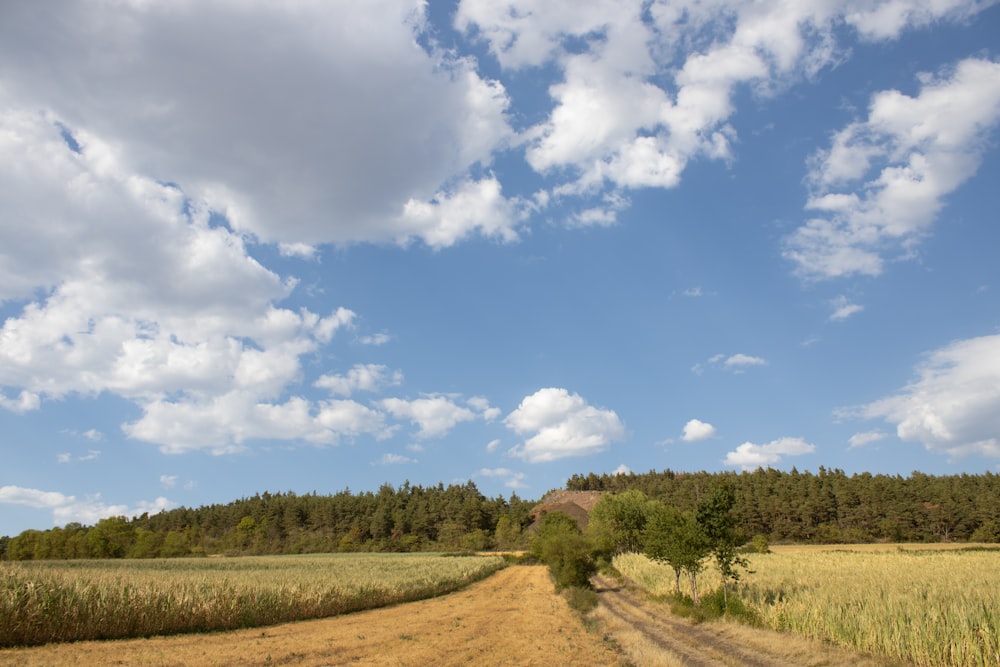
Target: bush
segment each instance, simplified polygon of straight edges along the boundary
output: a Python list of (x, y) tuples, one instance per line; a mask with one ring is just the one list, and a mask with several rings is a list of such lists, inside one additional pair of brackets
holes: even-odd
[(598, 597), (596, 592), (589, 588), (572, 587), (568, 587), (563, 590), (563, 595), (571, 608), (581, 614), (586, 614), (598, 605)]
[(762, 554), (771, 553), (768, 538), (762, 534), (755, 534), (749, 545), (749, 551), (753, 553), (758, 553)]
[(582, 534), (574, 521), (560, 512), (552, 512), (543, 517), (539, 530), (532, 542), (532, 552), (540, 561), (548, 566), (558, 591), (570, 587), (591, 588), (590, 578), (597, 570), (597, 565), (592, 555), (592, 546), (589, 540)]

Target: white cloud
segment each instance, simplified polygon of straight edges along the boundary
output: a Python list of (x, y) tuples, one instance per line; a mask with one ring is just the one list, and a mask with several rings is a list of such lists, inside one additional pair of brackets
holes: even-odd
[(363, 435), (369, 435), (379, 439), (387, 437), (393, 430), (385, 425), (384, 415), (352, 400), (321, 401), (315, 404), (300, 397), (293, 397), (282, 403), (260, 402), (251, 393), (235, 391), (203, 401), (155, 401), (145, 406), (143, 415), (139, 420), (124, 425), (123, 429), (129, 437), (157, 444), (163, 453), (176, 454), (205, 449), (214, 454), (236, 453), (245, 450), (247, 441), (267, 439), (301, 441), (319, 445), (331, 445)]
[(566, 457), (594, 454), (605, 450), (608, 445), (625, 437), (625, 428), (615, 411), (592, 407), (580, 396), (561, 388), (544, 388), (524, 398), (518, 408), (509, 414), (504, 421), (505, 425), (520, 435), (535, 434), (510, 451), (513, 455), (532, 463), (550, 461)]
[(478, 471), (477, 475), (482, 477), (501, 478), (505, 480), (504, 485), (509, 488), (515, 489), (527, 487), (524, 481), (527, 478), (525, 473), (514, 471), (507, 468), (483, 468)]
[(174, 475), (161, 475), (159, 479), (160, 483), (163, 487), (168, 489), (176, 486), (178, 480), (178, 476)]
[(508, 243), (518, 239), (516, 227), (525, 216), (519, 203), (504, 198), (501, 192), (501, 183), (493, 176), (479, 181), (464, 181), (454, 192), (438, 192), (428, 201), (411, 199), (404, 205), (396, 240), (404, 244), (414, 237), (420, 238), (432, 248), (448, 247), (462, 240), (474, 231), (478, 231), (484, 236), (498, 238)]
[[(872, 7), (849, 0), (817, 3), (676, 2), (598, 1), (583, 4), (558, 0), (540, 4), (531, 0), (462, 0), (454, 18), (456, 28), (484, 40), (505, 71), (550, 65), (562, 72), (562, 79), (548, 88), (554, 106), (546, 118), (523, 132), (528, 162), (538, 173), (563, 175), (570, 180), (554, 190), (558, 194), (584, 194), (602, 190), (676, 186), (687, 163), (698, 156), (730, 160), (736, 131), (727, 123), (734, 110), (733, 97), (739, 88), (749, 86), (759, 95), (768, 95), (798, 79), (811, 76), (844, 58), (848, 48), (838, 44), (844, 22), (854, 27), (863, 40), (892, 39), (907, 30), (944, 20), (962, 21), (987, 5), (966, 0), (947, 0), (930, 4), (916, 0), (895, 0)], [(613, 212), (599, 208), (588, 208), (569, 219), (571, 224), (612, 222)]]
[(800, 438), (785, 437), (762, 445), (746, 442), (738, 446), (736, 450), (727, 453), (724, 464), (731, 466), (739, 466), (747, 470), (776, 465), (786, 456), (798, 456), (815, 452), (815, 445), (811, 444)]
[[(275, 305), (290, 294), (296, 284), (267, 270), (248, 254), (243, 238), (210, 222), (209, 210), (177, 189), (128, 170), (117, 148), (88, 133), (77, 134), (75, 150), (63, 139), (59, 125), (51, 116), (5, 110), (0, 112), (0, 144), (11, 159), (0, 162), (0, 191), (9, 196), (11, 213), (0, 218), (0, 272), (10, 269), (19, 280), (0, 280), (0, 299), (34, 299), (0, 325), (0, 407), (21, 412), (39, 407), (42, 400), (111, 393), (137, 404), (143, 416), (123, 427), (127, 434), (173, 452), (204, 448), (217, 453), (240, 450), (244, 440), (261, 436), (326, 443), (362, 432), (384, 433), (379, 414), (361, 406), (351, 408), (354, 419), (345, 424), (343, 404), (306, 404), (299, 396), (273, 403), (302, 377), (301, 357), (329, 343), (337, 331), (353, 326), (354, 313), (342, 307), (325, 316), (303, 309), (295, 311)], [(54, 249), (49, 255), (32, 255), (40, 245)], [(13, 400), (7, 387), (20, 388), (20, 396)], [(337, 432), (323, 422), (337, 423), (345, 429)]]
[(484, 416), (457, 404), (451, 397), (440, 395), (431, 395), (426, 397), (412, 400), (393, 398), (384, 399), (378, 403), (382, 408), (395, 417), (410, 420), (419, 427), (416, 437), (422, 439), (440, 437), (445, 435), (460, 422), (470, 421)]
[(737, 353), (727, 357), (725, 354), (717, 354), (707, 359), (705, 363), (696, 363), (691, 369), (693, 373), (700, 375), (705, 371), (706, 366), (718, 368), (719, 367), (737, 373), (742, 373), (749, 367), (766, 365), (766, 360), (761, 357), (753, 356), (741, 353)]
[(823, 214), (808, 221), (786, 239), (784, 255), (796, 264), (796, 272), (808, 279), (826, 279), (855, 274), (879, 275), (888, 259), (908, 257), (933, 224), (944, 204), (944, 198), (976, 173), (989, 136), (1000, 121), (1000, 63), (969, 58), (937, 77), (923, 76), (920, 93), (913, 98), (893, 89), (873, 95), (867, 119), (852, 123), (835, 135), (830, 148), (813, 156), (809, 177), (813, 190), (807, 208)]
[(703, 422), (697, 419), (691, 419), (685, 425), (683, 431), (682, 440), (686, 442), (693, 442), (712, 438), (716, 433), (715, 427), (709, 423)]
[(391, 340), (391, 336), (385, 333), (379, 333), (363, 336), (359, 338), (359, 342), (366, 345), (379, 346), (386, 344)]
[(727, 369), (741, 369), (746, 367), (764, 365), (767, 363), (763, 358), (739, 353), (726, 358), (723, 364)]
[(921, 442), (928, 450), (947, 454), (954, 459), (975, 455), (993, 458), (1000, 457), (1000, 347), (1000, 334), (956, 341), (930, 353), (917, 370), (917, 378), (894, 395), (879, 400), (862, 407), (859, 412), (862, 417), (881, 418), (896, 425), (896, 434), (901, 440)]
[(122, 148), (129, 162), (155, 178), (175, 182), (228, 217), (237, 228), (294, 249), (321, 242), (390, 241), (403, 235), (423, 238), (433, 245), (448, 245), (482, 224), (482, 219), (456, 220), (444, 228), (438, 219), (404, 220), (402, 214), (408, 200), (428, 200), (445, 184), (464, 177), (474, 165), (487, 164), (512, 135), (505, 117), (508, 100), (502, 84), (478, 76), (475, 61), (436, 47), (431, 34), (424, 32), (426, 6), (409, 0), (374, 0), (364, 3), (234, 3), (223, 0), (171, 3), (106, 3), (95, 6), (81, 1), (55, 1), (61, 21), (42, 27), (27, 8), (8, 11), (0, 31), (0, 63), (22, 63), (0, 68), (7, 92), (25, 109), (50, 108), (74, 132), (95, 132)]
[(314, 246), (303, 243), (278, 243), (280, 256), (287, 257), (297, 257), (302, 259), (311, 260), (316, 258), (317, 250)]
[(54, 525), (64, 525), (71, 522), (77, 522), (85, 524), (94, 524), (101, 519), (114, 516), (134, 517), (146, 512), (153, 514), (176, 507), (175, 503), (163, 497), (159, 497), (152, 501), (139, 501), (133, 509), (125, 505), (109, 505), (102, 502), (98, 493), (83, 500), (57, 492), (48, 492), (30, 488), (9, 485), (0, 487), (0, 504), (16, 504), (41, 509), (51, 509), (53, 513)]
[(833, 313), (829, 316), (831, 321), (842, 321), (864, 310), (864, 306), (852, 303), (848, 300), (846, 296), (841, 295), (831, 301), (830, 303), (833, 309)]
[(0, 392), (0, 408), (2, 408), (18, 414), (23, 414), (30, 411), (39, 409), (41, 403), (39, 394), (25, 390), (22, 390), (16, 399), (11, 399)]
[[(76, 456), (76, 461), (88, 461), (95, 460), (100, 457), (102, 451), (93, 449), (88, 449), (87, 454)], [(57, 463), (62, 464), (67, 464), (72, 462), (74, 457), (71, 453), (67, 452), (65, 453), (61, 453), (57, 455)]]
[(611, 473), (614, 475), (627, 475), (632, 473), (632, 471), (626, 464), (621, 464)]
[(501, 416), (501, 409), (491, 406), (487, 398), (476, 396), (468, 399), (466, 402), (471, 408), (480, 414), (485, 421), (490, 422)]
[(872, 430), (855, 434), (850, 437), (849, 440), (850, 449), (861, 447), (883, 440), (888, 437), (888, 434), (878, 430)]
[(382, 457), (372, 464), (379, 465), (388, 465), (411, 464), (416, 463), (418, 460), (401, 455), (390, 453), (385, 453)]
[(502, 442), (500, 439), (492, 439), (486, 446), (486, 451), (490, 453), (494, 452), (501, 446)]
[(376, 392), (387, 386), (393, 386), (401, 384), (403, 380), (403, 375), (401, 371), (389, 371), (387, 366), (376, 364), (359, 364), (354, 366), (344, 375), (332, 375), (324, 374), (314, 382), (314, 386), (327, 389), (332, 393), (343, 396), (349, 396), (356, 391)]

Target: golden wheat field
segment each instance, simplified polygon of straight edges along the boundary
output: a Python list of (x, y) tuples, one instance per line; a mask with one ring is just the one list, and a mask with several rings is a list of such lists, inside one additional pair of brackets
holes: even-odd
[(504, 566), (500, 557), (451, 557), (423, 554), (333, 554), (327, 555), (144, 560), (56, 561), (0, 563), (0, 646), (36, 645), (49, 642), (135, 637), (244, 628), (339, 614), (440, 595), (481, 579)]
[[(742, 597), (767, 627), (921, 665), (936, 666), (1000, 666), (1000, 549), (942, 549), (929, 546), (858, 546), (828, 547), (776, 547), (773, 553), (750, 555), (750, 570), (739, 586)], [(615, 564), (622, 573), (655, 595), (672, 593), (674, 584), (673, 571), (633, 553), (616, 559)], [(699, 586), (705, 593), (720, 585), (717, 573), (708, 568), (701, 576)]]

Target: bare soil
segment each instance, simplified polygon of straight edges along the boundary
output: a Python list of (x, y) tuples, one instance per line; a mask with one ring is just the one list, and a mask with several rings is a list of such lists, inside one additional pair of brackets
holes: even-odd
[(555, 594), (545, 566), (518, 566), (507, 568), (459, 592), (429, 600), (331, 618), (233, 632), (102, 642), (84, 642), (28, 648), (0, 650), (0, 665), (60, 667), (70, 665), (221, 666), (276, 665), (324, 666), (329, 665), (506, 665), (552, 667), (561, 665), (616, 666), (623, 664), (613, 647), (597, 634), (587, 632), (563, 598)]

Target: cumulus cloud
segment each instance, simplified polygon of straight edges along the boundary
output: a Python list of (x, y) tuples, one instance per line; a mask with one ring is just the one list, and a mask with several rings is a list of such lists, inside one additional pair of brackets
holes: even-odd
[(38, 394), (23, 389), (15, 399), (8, 398), (4, 393), (0, 393), (0, 407), (15, 413), (20, 414), (39, 409), (41, 402)]
[[(0, 326), (0, 407), (21, 412), (38, 408), (42, 400), (113, 393), (138, 405), (142, 416), (122, 428), (130, 437), (159, 445), (165, 453), (204, 449), (217, 453), (239, 451), (249, 439), (268, 437), (330, 444), (363, 433), (384, 436), (384, 416), (362, 405), (337, 401), (310, 403), (297, 396), (276, 400), (302, 377), (301, 357), (329, 343), (338, 331), (351, 328), (356, 314), (341, 307), (325, 315), (279, 307), (296, 285), (265, 268), (249, 255), (243, 237), (211, 222), (211, 213), (177, 188), (129, 171), (114, 146), (89, 133), (78, 134), (70, 146), (57, 122), (49, 115), (0, 110), (0, 144), (11, 158), (0, 163), (0, 185), (14, 210), (0, 219), (4, 243), (0, 248), (0, 270), (18, 274), (18, 280), (0, 280), (0, 299), (36, 298)], [(364, 387), (371, 379), (360, 369), (340, 382)], [(45, 256), (36, 255), (40, 245), (55, 249)], [(5, 387), (21, 389), (16, 400)], [(34, 228), (34, 237), (21, 229)]]
[(505, 117), (509, 100), (502, 84), (478, 75), (475, 61), (436, 46), (426, 29), (424, 5), (407, 0), (375, 0), (361, 4), (294, 1), (279, 6), (255, 2), (106, 3), (95, 6), (76, 0), (57, 0), (49, 9), (62, 19), (43, 26), (28, 8), (10, 8), (0, 29), (0, 64), (6, 90), (26, 109), (52, 109), (72, 132), (93, 132), (124, 148), (129, 161), (153, 177), (178, 183), (190, 194), (226, 216), (232, 226), (297, 252), (314, 243), (423, 238), (433, 245), (447, 245), (480, 227), (492, 235), (507, 227), (500, 210), (484, 219), (467, 206), (465, 215), (405, 216), (407, 201), (430, 200), (445, 184), (464, 179), (471, 167), (488, 164), (513, 135)]
[(833, 313), (829, 316), (831, 321), (842, 321), (864, 310), (864, 306), (850, 302), (846, 296), (841, 295), (831, 301), (830, 304), (833, 309)]
[(944, 204), (944, 199), (977, 171), (988, 137), (1000, 121), (1000, 63), (970, 57), (936, 76), (922, 75), (920, 92), (914, 98), (895, 90), (882, 91), (872, 96), (867, 119), (856, 121), (834, 135), (831, 146), (813, 156), (809, 177), (812, 190), (807, 208), (818, 213), (786, 239), (784, 255), (795, 263), (798, 274), (809, 279), (827, 279), (856, 274), (879, 275), (888, 259), (911, 256), (915, 247), (931, 228)]
[(178, 476), (174, 475), (160, 475), (160, 484), (165, 488), (171, 488), (175, 487), (178, 480)]
[(739, 466), (746, 471), (779, 464), (785, 456), (798, 456), (815, 452), (815, 445), (809, 443), (801, 438), (785, 437), (760, 445), (750, 442), (746, 442), (738, 446), (735, 451), (728, 452), (724, 460), (724, 465)]
[(409, 420), (418, 426), (417, 438), (424, 439), (444, 436), (459, 423), (479, 419), (491, 420), (498, 415), (497, 409), (490, 407), (487, 401), (481, 398), (470, 399), (467, 403), (470, 407), (464, 407), (455, 402), (454, 397), (443, 395), (429, 395), (418, 399), (410, 400), (398, 398), (388, 398), (379, 402), (380, 406), (394, 417)]
[(380, 465), (389, 465), (412, 464), (417, 462), (417, 460), (412, 458), (401, 455), (390, 453), (386, 453), (373, 464)]
[(767, 363), (763, 358), (739, 353), (729, 357), (722, 363), (726, 368), (733, 369), (741, 369), (745, 367), (763, 365)]
[(712, 437), (716, 434), (716, 430), (714, 426), (709, 423), (703, 422), (697, 419), (691, 419), (685, 424), (681, 439), (686, 442), (693, 442), (708, 439)]
[(692, 367), (692, 372), (701, 375), (707, 367), (719, 368), (737, 373), (743, 373), (749, 367), (766, 365), (766, 361), (764, 358), (740, 353), (731, 355), (717, 354), (712, 356), (703, 363), (699, 362)]
[(514, 489), (525, 488), (527, 484), (523, 483), (526, 478), (525, 473), (519, 472), (506, 468), (483, 468), (478, 471), (477, 476), (503, 479), (506, 487)]
[(888, 437), (888, 434), (878, 430), (872, 430), (855, 434), (850, 437), (849, 440), (850, 449), (861, 447), (883, 440)]
[[(646, 187), (670, 188), (677, 185), (688, 163), (697, 157), (730, 160), (736, 135), (730, 123), (736, 91), (748, 87), (759, 95), (768, 95), (799, 79), (811, 77), (848, 55), (843, 24), (851, 25), (862, 40), (894, 39), (906, 30), (945, 20), (962, 21), (986, 6), (969, 0), (953, 0), (929, 5), (918, 0), (902, 0), (870, 6), (847, 0), (822, 3), (749, 3), (731, 2), (689, 3), (598, 0), (584, 4), (560, 0), (540, 4), (529, 0), (462, 0), (455, 15), (455, 27), (484, 41), (505, 72), (549, 65), (561, 73), (562, 79), (548, 88), (554, 106), (545, 118), (522, 132), (529, 164), (542, 175), (560, 174), (568, 180), (554, 189), (555, 195), (579, 195)], [(613, 219), (611, 211), (587, 207), (569, 221), (605, 224)]]
[(100, 493), (81, 500), (71, 495), (16, 486), (9, 485), (0, 487), (0, 504), (15, 504), (40, 509), (52, 509), (54, 525), (64, 525), (71, 522), (78, 522), (84, 524), (94, 524), (101, 519), (114, 516), (134, 517), (146, 513), (153, 514), (176, 507), (175, 503), (161, 496), (152, 501), (139, 501), (134, 508), (124, 505), (109, 505), (101, 501)]
[(918, 442), (931, 451), (945, 454), (954, 459), (975, 455), (991, 458), (1000, 458), (1000, 347), (1000, 334), (956, 341), (929, 354), (917, 368), (917, 378), (894, 395), (878, 400), (859, 409), (857, 415), (869, 418), (882, 418), (896, 426), (896, 434), (901, 440)]
[(532, 463), (545, 462), (567, 457), (594, 454), (603, 451), (613, 442), (622, 440), (625, 436), (625, 428), (615, 411), (591, 406), (580, 396), (562, 388), (544, 388), (523, 399), (519, 406), (504, 419), (504, 424), (519, 435), (534, 434), (510, 452), (514, 455)]
[(376, 392), (387, 386), (401, 385), (403, 378), (402, 371), (390, 371), (386, 366), (378, 364), (356, 364), (345, 374), (324, 374), (314, 382), (314, 386), (327, 389), (332, 393), (343, 396), (350, 396), (356, 391)]

